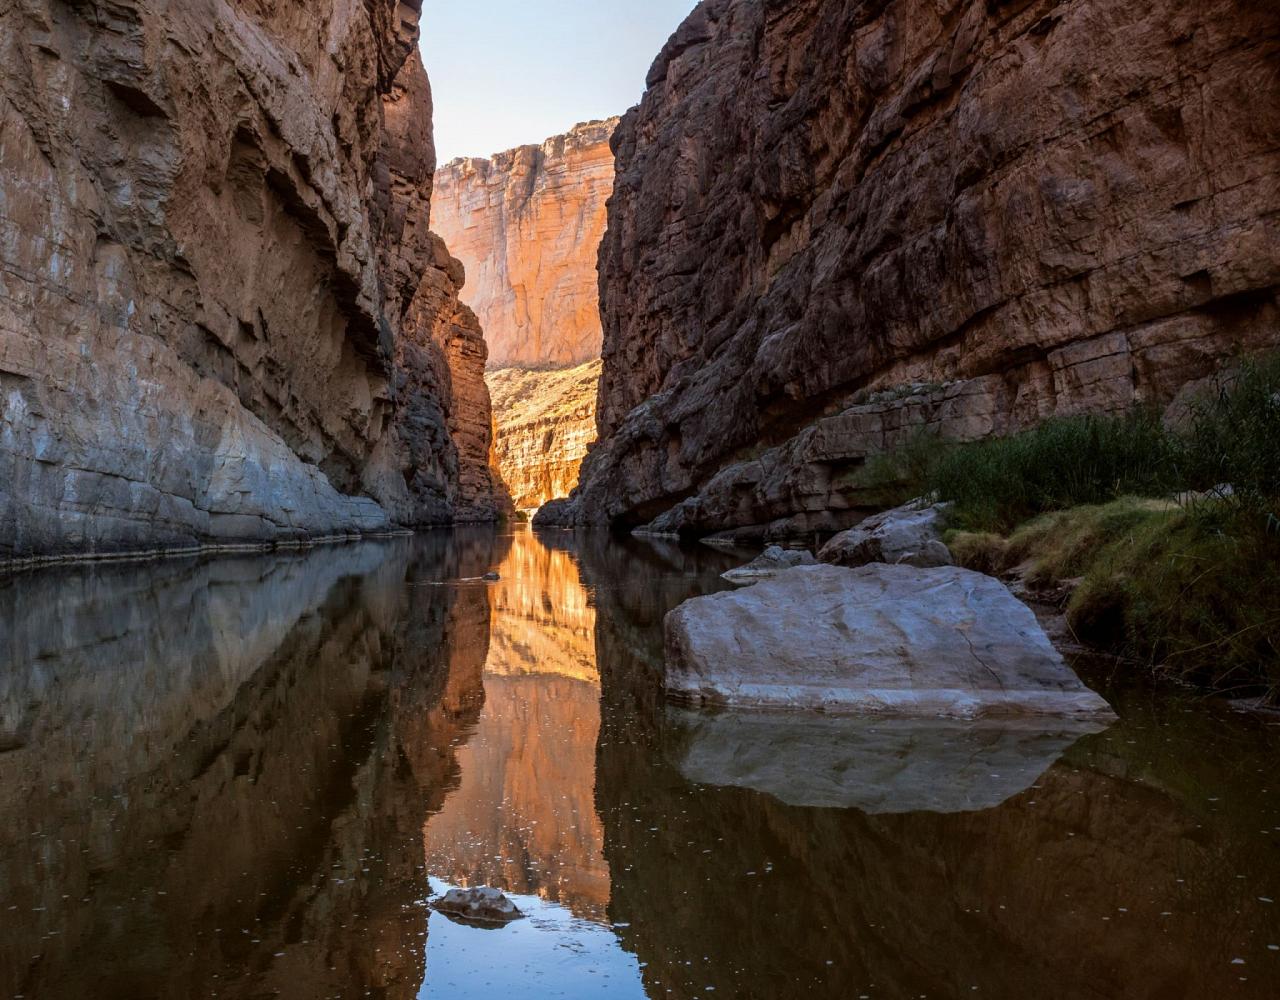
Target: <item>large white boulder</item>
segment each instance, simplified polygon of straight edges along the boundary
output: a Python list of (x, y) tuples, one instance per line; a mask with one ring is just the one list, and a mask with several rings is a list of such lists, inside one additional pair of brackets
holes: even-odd
[(804, 709), (850, 714), (873, 713), (897, 716), (970, 718), (1037, 714), (1089, 718), (1114, 718), (1108, 703), (1084, 685), (1056, 651), (1031, 612), (996, 579), (955, 567), (920, 569), (908, 566), (877, 564), (855, 569), (827, 566), (799, 567), (743, 590), (694, 598), (671, 612), (665, 621), (668, 695), (678, 699), (711, 706)]
[(947, 505), (917, 501), (910, 504), (872, 516), (854, 528), (835, 536), (819, 553), (820, 562), (850, 567), (855, 567), (875, 563), (905, 564), (923, 568), (953, 565), (953, 557), (941, 538)]

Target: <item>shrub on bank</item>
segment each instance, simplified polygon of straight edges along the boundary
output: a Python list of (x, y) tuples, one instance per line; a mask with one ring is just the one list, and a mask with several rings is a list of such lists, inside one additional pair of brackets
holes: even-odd
[(1170, 674), (1220, 689), (1260, 685), (1280, 694), (1280, 355), (1239, 365), (1191, 403), (1184, 418), (1171, 428), (1152, 412), (1053, 419), (1014, 437), (951, 445), (923, 435), (900, 452), (868, 464), (865, 480), (904, 497), (933, 494), (952, 505), (949, 543), (959, 563), (991, 574), (1017, 570), (1033, 586), (1069, 585), (1068, 620), (1081, 639), (1137, 657)]
[(954, 506), (953, 525), (964, 528), (1007, 532), (1044, 512), (1104, 503), (1119, 496), (1161, 497), (1177, 488), (1180, 445), (1155, 414), (1144, 410), (1120, 417), (1089, 415), (1052, 419), (1024, 433), (941, 451), (925, 485)]
[(1085, 505), (1101, 505), (1124, 496), (1158, 498), (1230, 485), (1231, 503), (1280, 527), (1280, 357), (1243, 362), (1193, 402), (1181, 426), (1170, 428), (1155, 411), (1140, 409), (1124, 415), (1086, 415), (1052, 418), (1020, 434), (963, 444), (948, 442), (922, 432), (894, 452), (871, 458), (857, 480), (863, 492), (899, 502), (930, 493), (953, 505), (952, 527), (975, 532), (1009, 532), (1043, 513)]
[(1007, 538), (998, 534), (957, 532), (948, 540), (959, 563), (980, 571), (1002, 573), (1017, 569), (1031, 587), (1052, 588), (1064, 585), (1072, 592), (1065, 610), (1070, 627), (1081, 640), (1138, 659), (1176, 678), (1220, 690), (1257, 689), (1280, 692), (1280, 535), (1266, 531), (1264, 523), (1228, 500), (1206, 501), (1190, 508), (1166, 501), (1124, 497), (1105, 505), (1084, 506), (1046, 514), (1021, 526)]

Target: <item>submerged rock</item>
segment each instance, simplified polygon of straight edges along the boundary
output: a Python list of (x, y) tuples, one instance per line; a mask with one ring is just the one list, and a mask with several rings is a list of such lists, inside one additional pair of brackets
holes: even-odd
[(756, 559), (747, 565), (730, 570), (722, 574), (723, 579), (736, 584), (750, 584), (770, 579), (787, 570), (800, 566), (817, 565), (817, 560), (809, 551), (789, 550), (776, 546), (772, 546)]
[(496, 888), (486, 887), (471, 888), (455, 888), (450, 890), (441, 898), (432, 902), (432, 907), (445, 915), (462, 921), (487, 925), (501, 925), (520, 919), (525, 916), (506, 895)]
[(683, 775), (694, 783), (748, 788), (771, 795), (789, 805), (820, 808), (856, 808), (875, 815), (923, 811), (950, 813), (992, 809), (1033, 785), (1080, 737), (1105, 730), (1105, 721), (1074, 719), (997, 719), (979, 720), (852, 718), (805, 713), (753, 712), (704, 713), (675, 708), (669, 710), (678, 749), (675, 763)]
[(874, 516), (854, 528), (835, 536), (819, 553), (820, 561), (841, 566), (856, 567), (874, 563), (904, 564), (924, 568), (952, 565), (954, 561), (948, 548), (941, 540), (943, 521), (948, 505), (918, 501)]
[(665, 621), (668, 695), (706, 705), (821, 710), (851, 714), (874, 713), (899, 716), (976, 718), (981, 716), (1038, 714), (1113, 719), (1108, 703), (1084, 685), (1056, 651), (1028, 607), (1017, 600), (999, 580), (955, 567), (924, 569), (879, 564), (856, 569), (825, 566), (799, 567), (743, 590), (694, 598), (671, 612)]

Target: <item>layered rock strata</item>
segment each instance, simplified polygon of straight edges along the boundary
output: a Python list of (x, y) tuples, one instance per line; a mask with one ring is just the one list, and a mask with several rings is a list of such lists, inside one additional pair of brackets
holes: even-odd
[(1280, 344), (1280, 27), (1271, 5), (1253, 0), (1134, 4), (1121, 0), (897, 1), (706, 0), (681, 27), (651, 69), (643, 103), (624, 118), (614, 138), (618, 173), (600, 263), (604, 366), (598, 419), (602, 442), (587, 461), (575, 501), (543, 512), (544, 520), (639, 525), (663, 516), (658, 529), (693, 534), (745, 527), (774, 537), (848, 528), (867, 507), (854, 474), (865, 459), (927, 426), (961, 439), (1013, 431), (1051, 415), (1166, 403), (1232, 356)]
[(78, 4), (20, 0), (0, 10), (0, 559), (239, 541), (266, 542), (494, 515), (487, 460), (490, 423), (483, 384), (484, 346), (475, 317), (456, 299), (463, 271), (427, 227), (434, 162), (429, 84), (417, 53), (418, 5), (377, 0), (360, 5), (334, 0), (299, 8), (271, 0), (233, 6), (219, 0), (95, 0)]
[(567, 497), (578, 483), (580, 466), (596, 436), (596, 402), (601, 366), (599, 359), (569, 370), (534, 370), (510, 368), (488, 373), (486, 380), (492, 397), (495, 422), (494, 458), (516, 510), (534, 510), (553, 499)]
[(490, 367), (564, 368), (600, 358), (601, 330), (596, 270), (598, 250), (606, 227), (606, 204), (614, 185), (614, 158), (609, 143), (618, 122), (617, 118), (580, 125), (539, 145), (522, 146), (487, 159), (467, 158), (453, 161), (437, 171), (432, 223), (465, 265), (469, 279), (465, 299), (478, 313), (490, 347)]

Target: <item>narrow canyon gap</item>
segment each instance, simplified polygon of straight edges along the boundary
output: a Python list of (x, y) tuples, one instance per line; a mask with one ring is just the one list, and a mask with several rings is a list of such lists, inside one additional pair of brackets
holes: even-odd
[(432, 222), (464, 264), (468, 280), (463, 297), (479, 315), (489, 347), (488, 383), (493, 397), (496, 423), (495, 462), (516, 509), (534, 511), (550, 500), (566, 497), (578, 481), (579, 467), (594, 439), (602, 336), (596, 263), (606, 224), (606, 204), (614, 185), (614, 155), (609, 143), (619, 119), (584, 123), (537, 146), (522, 146), (488, 158), (462, 158), (438, 169)]

